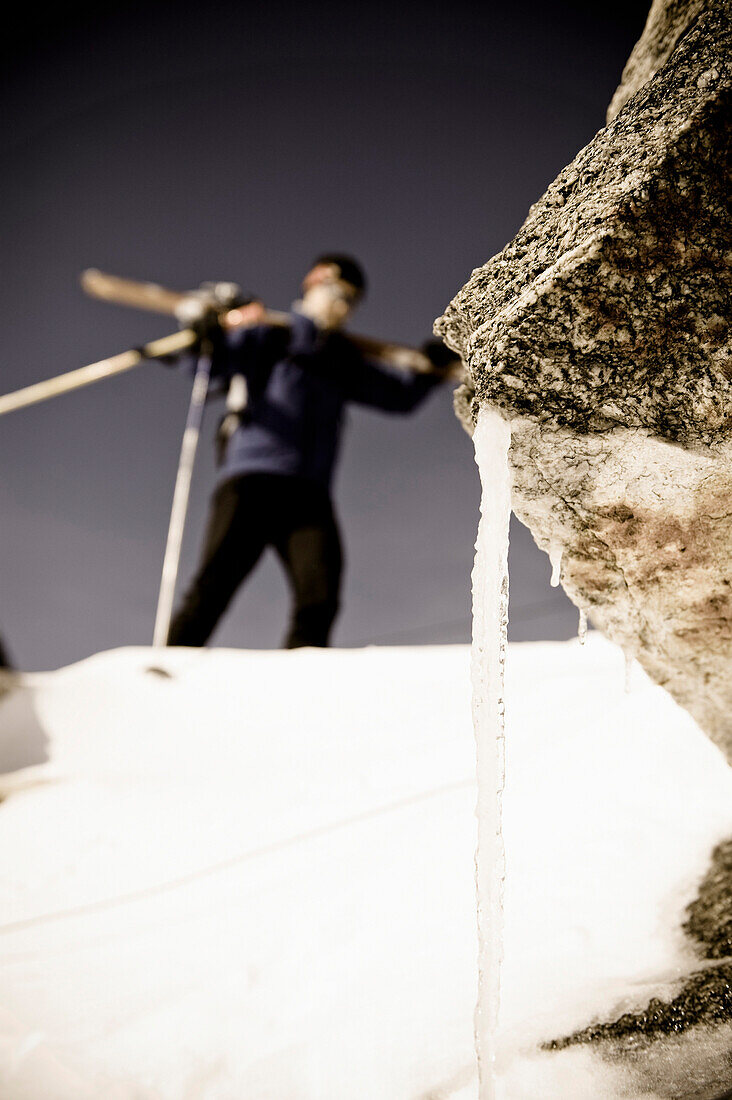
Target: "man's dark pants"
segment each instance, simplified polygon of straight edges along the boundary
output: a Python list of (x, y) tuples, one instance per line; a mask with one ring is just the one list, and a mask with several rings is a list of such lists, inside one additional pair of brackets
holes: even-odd
[(168, 645), (204, 646), (240, 584), (253, 569), (266, 547), (273, 546), (283, 564), (293, 593), (293, 610), (285, 647), (327, 646), (329, 633), (338, 610), (342, 557), (340, 537), (328, 490), (316, 482), (283, 475), (253, 473), (229, 479), (220, 485), (213, 497), (199, 569), (173, 619), (168, 638)]

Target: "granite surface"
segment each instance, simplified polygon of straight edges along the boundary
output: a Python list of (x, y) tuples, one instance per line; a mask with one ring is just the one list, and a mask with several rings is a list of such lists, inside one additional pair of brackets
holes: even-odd
[(464, 359), (469, 381), (456, 393), (456, 411), (469, 431), (482, 406), (497, 407), (512, 425), (513, 508), (543, 549), (562, 554), (561, 582), (575, 604), (685, 706), (732, 761), (732, 376), (731, 89), (732, 3), (654, 3), (644, 35), (634, 51), (611, 109), (614, 116), (536, 202), (515, 239), (471, 276), (435, 328)]

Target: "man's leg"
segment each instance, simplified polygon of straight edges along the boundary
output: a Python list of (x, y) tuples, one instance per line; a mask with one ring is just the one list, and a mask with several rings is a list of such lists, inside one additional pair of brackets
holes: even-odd
[(289, 649), (310, 646), (327, 647), (331, 628), (339, 608), (339, 597), (343, 558), (339, 531), (327, 490), (315, 484), (298, 482), (293, 479), (294, 491), (289, 522), (281, 528), (274, 542), (275, 548), (282, 560), (292, 587), (294, 602), (289, 630), (284, 645)]
[(265, 540), (261, 512), (263, 495), (256, 475), (228, 480), (218, 487), (212, 500), (199, 568), (172, 620), (167, 644), (175, 646), (203, 646), (211, 634), (239, 585), (255, 566), (265, 546)]

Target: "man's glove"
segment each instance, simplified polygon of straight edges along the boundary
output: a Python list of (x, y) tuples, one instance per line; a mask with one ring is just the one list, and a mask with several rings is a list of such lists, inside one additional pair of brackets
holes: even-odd
[[(220, 347), (222, 342), (221, 318), (231, 311), (252, 304), (259, 299), (244, 295), (237, 284), (229, 282), (203, 282), (199, 288), (186, 294), (175, 309), (175, 316), (181, 329), (193, 329), (199, 338), (196, 348), (200, 347), (200, 343), (204, 338), (209, 340), (215, 349)], [(177, 366), (180, 356), (168, 356), (158, 359), (164, 366)]]
[(219, 317), (224, 313), (251, 303), (257, 299), (243, 294), (240, 287), (233, 282), (203, 282), (199, 289), (186, 294), (177, 307), (175, 312), (180, 328), (192, 328), (204, 335), (210, 328), (218, 325)]
[(434, 338), (426, 341), (419, 350), (429, 361), (435, 373), (446, 379), (450, 377), (458, 377), (462, 372), (462, 360), (441, 340)]

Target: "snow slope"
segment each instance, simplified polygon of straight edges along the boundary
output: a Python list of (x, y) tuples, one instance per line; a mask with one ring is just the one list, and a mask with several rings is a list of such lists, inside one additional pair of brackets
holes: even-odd
[[(30, 675), (0, 701), (0, 954), (0, 1097), (4, 1100), (462, 1100), (477, 1096), (472, 1034), (476, 981), (474, 762), (467, 646), (282, 652), (118, 650), (54, 673)], [(696, 964), (679, 926), (717, 843), (732, 834), (732, 772), (683, 711), (636, 669), (632, 693), (623, 693), (623, 656), (597, 634), (587, 643), (540, 643), (511, 646), (507, 665), (506, 910), (495, 1092), (500, 1100), (608, 1100), (612, 1097), (713, 1097), (714, 1034), (683, 1048), (683, 1065), (696, 1067), (697, 1092), (674, 1093), (662, 1077), (687, 1073), (664, 1047), (653, 1077), (586, 1046), (548, 1052), (541, 1045), (618, 1012)]]
[[(5, 778), (11, 794), (0, 807), (0, 875), (3, 881), (0, 938), (0, 1096), (5, 1100), (150, 1100), (346, 1100), (449, 1096), (474, 1078), (472, 1035), (475, 970), (473, 759), (467, 649), (442, 647), (417, 650), (259, 652), (122, 650), (102, 654), (60, 672), (31, 677), (0, 705), (5, 758), (20, 763), (19, 742), (26, 740), (31, 760), (48, 753), (49, 761)], [(152, 661), (173, 673), (172, 679), (144, 671)]]

